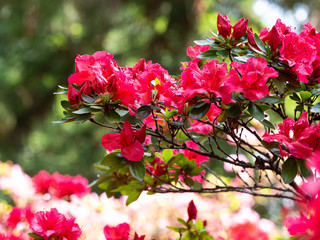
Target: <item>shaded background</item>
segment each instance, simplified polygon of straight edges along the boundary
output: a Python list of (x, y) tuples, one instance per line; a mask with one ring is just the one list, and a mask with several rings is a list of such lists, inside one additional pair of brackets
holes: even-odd
[(66, 86), (68, 76), (74, 72), (74, 60), (77, 54), (92, 54), (96, 51), (104, 50), (112, 53), (120, 66), (134, 65), (141, 57), (159, 63), (172, 74), (179, 74), (179, 63), (187, 60), (185, 52), (187, 47), (193, 44), (193, 40), (202, 39), (204, 35), (209, 35), (209, 28), (216, 32), (216, 23), (217, 13), (227, 14), (233, 24), (243, 16), (249, 19), (249, 25), (258, 30), (275, 22), (276, 17), (281, 17), (289, 25), (294, 24), (299, 31), (301, 24), (309, 19), (315, 27), (319, 26), (320, 1), (270, 0), (245, 0), (241, 1), (227, 0), (170, 0), (165, 1), (143, 0), (130, 1), (126, 0), (89, 0), (85, 1), (67, 0), (48, 1), (44, 0), (2, 0), (0, 6), (0, 161), (10, 160), (20, 164), (28, 174), (33, 175), (41, 169), (51, 172), (58, 171), (63, 174), (81, 174), (90, 180), (94, 179), (96, 173), (92, 165), (103, 158), (105, 151), (100, 145), (101, 137), (105, 134), (104, 129), (85, 123), (78, 127), (74, 123), (55, 125), (51, 122), (60, 119), (62, 111), (59, 103), (62, 97), (52, 95), (57, 89), (58, 84)]

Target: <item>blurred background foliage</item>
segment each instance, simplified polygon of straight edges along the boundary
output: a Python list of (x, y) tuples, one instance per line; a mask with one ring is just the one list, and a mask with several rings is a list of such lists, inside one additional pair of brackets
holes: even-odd
[[(74, 72), (74, 60), (77, 54), (92, 54), (96, 51), (104, 50), (112, 53), (120, 66), (133, 66), (141, 57), (159, 63), (172, 74), (179, 74), (180, 62), (188, 60), (185, 53), (187, 47), (193, 44), (193, 40), (200, 39), (209, 34), (209, 29), (216, 31), (216, 13), (227, 14), (233, 24), (243, 16), (249, 19), (249, 25), (258, 30), (265, 25), (252, 9), (255, 3), (263, 0), (245, 0), (241, 1), (227, 0), (138, 0), (134, 1), (124, 0), (89, 0), (85, 1), (67, 0), (44, 1), (40, 0), (2, 0), (0, 4), (0, 72), (1, 85), (0, 90), (0, 161), (11, 160), (20, 164), (28, 174), (33, 175), (41, 169), (51, 172), (58, 171), (63, 174), (81, 174), (93, 181), (96, 173), (92, 165), (103, 158), (105, 151), (100, 145), (101, 137), (106, 133), (104, 129), (86, 123), (79, 127), (73, 123), (69, 124), (53, 125), (52, 121), (60, 119), (62, 111), (59, 103), (62, 96), (53, 96), (58, 84), (66, 86), (68, 76)], [(274, 4), (292, 13), (303, 6), (311, 17), (319, 15), (317, 11), (320, 1), (271, 0)], [(318, 19), (314, 17), (313, 24), (318, 25)]]

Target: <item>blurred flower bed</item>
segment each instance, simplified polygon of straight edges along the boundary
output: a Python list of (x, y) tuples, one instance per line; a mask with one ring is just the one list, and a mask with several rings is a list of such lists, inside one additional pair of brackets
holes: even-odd
[(106, 239), (103, 230), (106, 225), (115, 226), (121, 223), (129, 223), (131, 231), (130, 236), (135, 232), (141, 235), (146, 235), (146, 239), (179, 239), (179, 234), (167, 228), (167, 226), (179, 226), (177, 218), (188, 220), (187, 209), (188, 203), (193, 200), (198, 210), (198, 219), (205, 221), (208, 232), (215, 238), (240, 240), (253, 239), (284, 239), (283, 236), (288, 234), (283, 229), (279, 230), (272, 221), (260, 217), (258, 213), (251, 209), (255, 201), (251, 195), (236, 193), (229, 193), (217, 195), (201, 196), (197, 194), (160, 194), (150, 195), (142, 194), (138, 201), (126, 206), (126, 197), (116, 198), (107, 198), (105, 193), (99, 195), (87, 189), (87, 180), (78, 175), (74, 177), (57, 173), (51, 174), (41, 170), (36, 176), (31, 177), (24, 173), (19, 165), (8, 162), (0, 162), (0, 192), (5, 198), (0, 201), (0, 239), (22, 239), (31, 239), (27, 234), (31, 232), (29, 228), (37, 211), (48, 211), (53, 207), (68, 218), (72, 217), (82, 230), (80, 239), (95, 240)]

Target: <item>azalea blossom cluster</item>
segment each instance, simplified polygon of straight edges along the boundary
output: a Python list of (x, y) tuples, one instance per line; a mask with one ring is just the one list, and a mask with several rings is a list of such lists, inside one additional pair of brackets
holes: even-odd
[[(261, 239), (273, 239), (281, 234), (270, 220), (260, 218), (259, 214), (251, 209), (254, 203), (252, 196), (241, 194), (224, 194), (221, 198), (215, 197), (204, 197), (194, 194), (177, 195), (173, 194), (147, 196), (143, 196), (136, 202), (125, 208), (125, 196), (119, 199), (107, 198), (105, 194), (87, 193), (81, 197), (76, 194), (72, 194), (68, 198), (48, 197), (48, 193), (35, 193), (38, 187), (33, 178), (46, 175), (39, 173), (32, 178), (25, 174), (19, 166), (8, 163), (1, 163), (1, 170), (5, 170), (0, 175), (0, 186), (10, 178), (12, 185), (0, 189), (0, 191), (6, 191), (14, 201), (15, 207), (11, 206), (2, 200), (0, 204), (0, 239), (11, 240), (23, 240), (37, 238), (49, 239), (51, 237), (64, 237), (69, 240), (78, 239), (95, 240), (128, 239), (155, 239), (160, 240), (179, 235), (166, 227), (172, 225), (174, 230), (185, 227), (176, 221), (177, 217), (184, 221), (196, 233), (194, 224), (199, 221), (205, 228), (200, 232), (206, 232), (207, 236), (212, 236), (219, 239), (228, 239), (231, 235), (233, 239), (253, 239), (261, 236)], [(18, 193), (23, 190), (18, 187), (28, 188), (34, 192), (32, 196)], [(241, 231), (241, 226), (251, 226), (247, 230), (245, 236)]]
[[(279, 19), (271, 29), (264, 28), (258, 34), (248, 27), (249, 19), (242, 18), (233, 25), (227, 15), (217, 15), (217, 32), (203, 40), (195, 41), (196, 45), (187, 49), (188, 61), (182, 63), (180, 76), (172, 76), (159, 64), (141, 59), (132, 67), (119, 67), (110, 53), (102, 51), (89, 55), (77, 55), (75, 62), (75, 73), (68, 77), (68, 87), (60, 94), (67, 94), (69, 100), (61, 102), (65, 115), (58, 123), (89, 121), (101, 127), (110, 129), (117, 132), (104, 134), (101, 144), (108, 151), (104, 157), (95, 167), (104, 172), (94, 183), (106, 192), (108, 197), (113, 197), (117, 193), (128, 196), (126, 204), (130, 204), (137, 200), (144, 191), (150, 194), (176, 192), (217, 193), (233, 191), (251, 194), (255, 196), (285, 198), (299, 202), (301, 218), (288, 218), (286, 224), (291, 234), (317, 240), (320, 236), (317, 228), (318, 210), (318, 193), (305, 186), (313, 186), (318, 190), (320, 145), (319, 138), (320, 102), (320, 35), (310, 23), (305, 24), (304, 30), (298, 33)], [(189, 230), (193, 228), (186, 223), (190, 236), (197, 233)], [(232, 181), (225, 181), (225, 176), (232, 176)]]

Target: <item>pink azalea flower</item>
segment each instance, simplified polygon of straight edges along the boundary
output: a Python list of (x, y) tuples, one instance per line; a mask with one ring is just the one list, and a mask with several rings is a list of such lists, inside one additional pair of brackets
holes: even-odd
[(227, 231), (230, 238), (230, 239), (235, 240), (267, 240), (269, 239), (268, 234), (263, 231), (261, 231), (256, 223), (253, 223), (249, 221), (242, 223), (237, 223), (233, 225), (230, 226)]
[(49, 192), (50, 184), (51, 186), (52, 179), (50, 174), (44, 170), (40, 170), (37, 175), (35, 175), (32, 179), (33, 182), (37, 193), (39, 193), (44, 194)]
[[(268, 142), (276, 141), (287, 146), (289, 149), (289, 153), (295, 157), (303, 159), (307, 159), (312, 156), (312, 154), (316, 146), (317, 142), (317, 133), (320, 129), (318, 125), (311, 125), (310, 127), (307, 117), (307, 111), (301, 114), (300, 119), (296, 122), (290, 118), (285, 119), (283, 122), (278, 125), (279, 130), (277, 134), (270, 134), (266, 132), (263, 136), (263, 139)], [(280, 150), (283, 151), (282, 154), (284, 157), (285, 152), (280, 145)]]
[(40, 211), (35, 214), (35, 218), (30, 227), (33, 232), (43, 237), (45, 240), (53, 238), (56, 238), (60, 240), (76, 240), (80, 238), (82, 232), (78, 225), (75, 222), (75, 218), (67, 219), (64, 215), (60, 213), (54, 207), (49, 211)]
[(133, 161), (140, 161), (144, 154), (144, 152), (142, 144), (145, 140), (146, 134), (146, 125), (143, 125), (142, 128), (134, 132), (131, 125), (128, 120), (125, 120), (122, 131), (121, 133), (117, 133), (107, 134), (103, 136), (101, 143), (103, 147), (110, 151), (117, 149), (121, 149), (122, 156), (128, 160)]
[(231, 78), (228, 82), (232, 87), (234, 92), (243, 92), (248, 99), (253, 101), (265, 97), (269, 92), (269, 88), (267, 84), (267, 80), (272, 77), (277, 77), (278, 73), (273, 68), (266, 66), (268, 65), (267, 61), (263, 58), (252, 57), (245, 63), (241, 63), (233, 62), (229, 65), (238, 70), (241, 75), (241, 78), (237, 77), (235, 78)]
[(120, 224), (115, 227), (111, 227), (107, 225), (104, 228), (104, 233), (106, 240), (129, 240), (130, 227), (128, 223), (123, 223), (121, 224)]
[[(220, 14), (218, 14), (217, 21), (217, 25), (220, 36), (221, 34), (225, 39), (228, 35), (230, 38), (230, 36), (235, 40), (239, 40), (240, 38), (244, 36), (247, 30), (248, 23), (248, 19), (246, 19), (243, 17), (240, 19), (238, 21), (234, 26), (232, 26), (228, 17), (226, 14), (223, 16)], [(231, 36), (231, 31), (231, 30), (233, 27), (233, 32)]]

